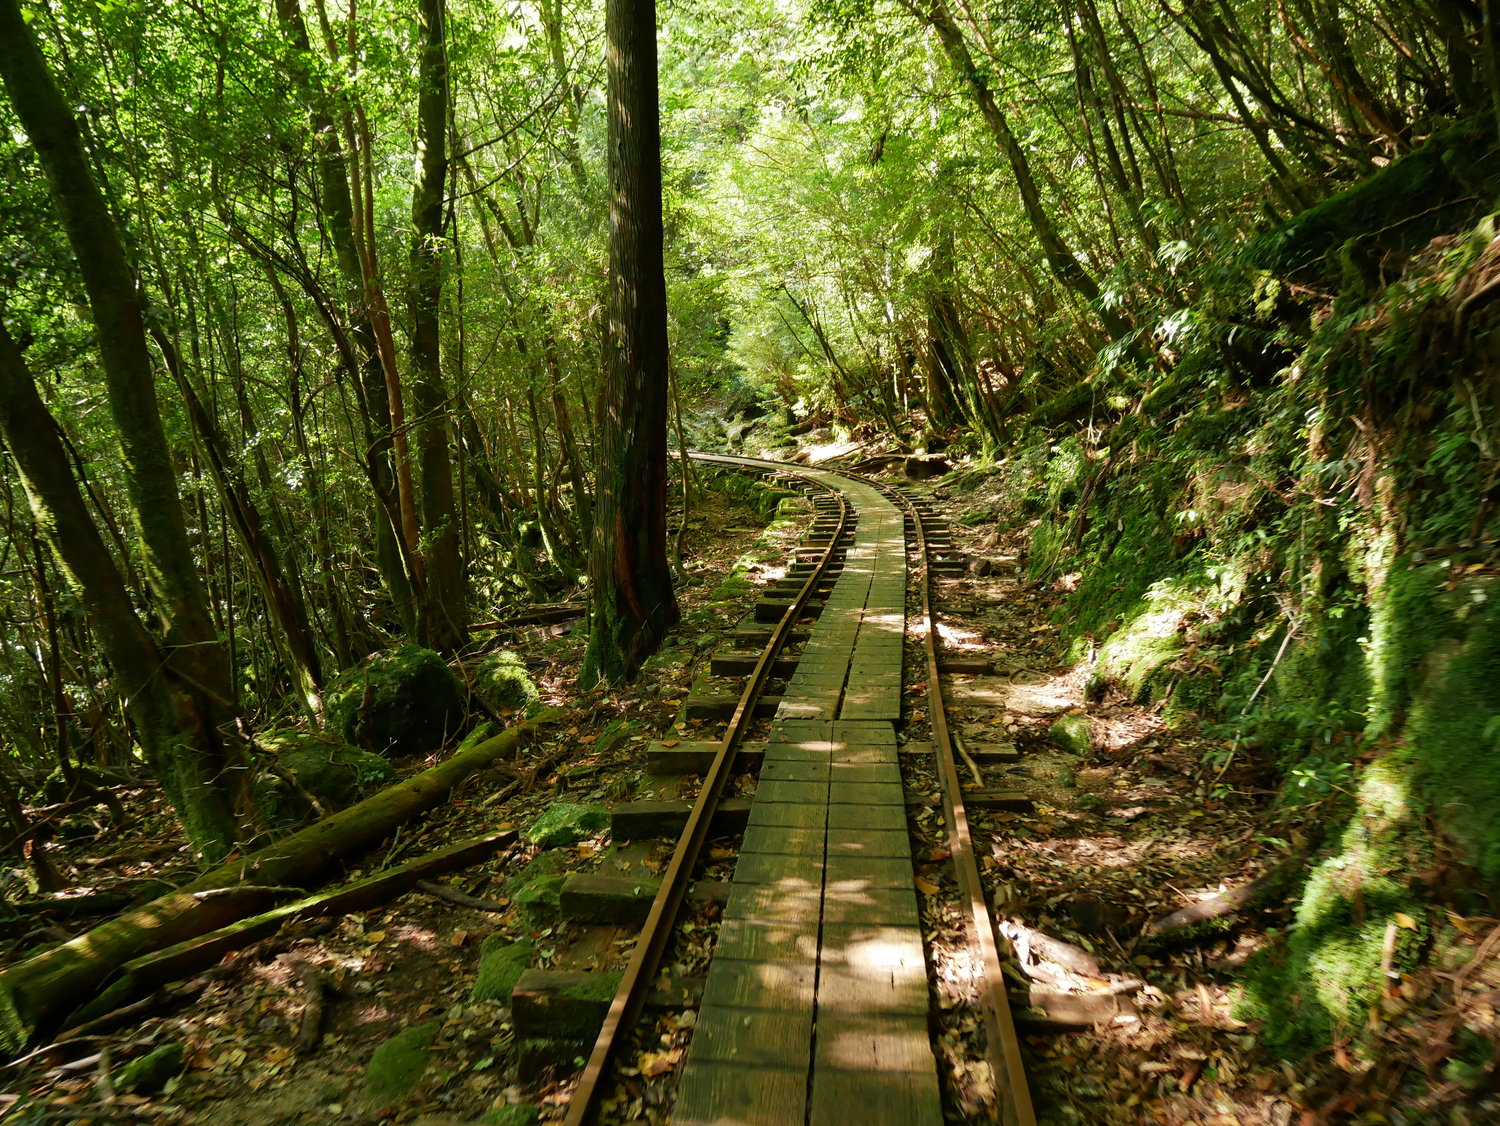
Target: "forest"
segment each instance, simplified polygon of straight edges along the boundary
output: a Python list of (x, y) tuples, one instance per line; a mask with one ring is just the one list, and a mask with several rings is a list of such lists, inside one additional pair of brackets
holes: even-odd
[[(690, 737), (687, 701), (723, 687), (708, 660), (814, 509), (686, 454), (690, 449), (897, 482), (940, 507), (967, 554), (944, 643), (1009, 648), (1073, 690), (1082, 733), (1020, 837), (1027, 857), (981, 856), (990, 900), (1130, 973), (1143, 1026), (1202, 1036), (1186, 1049), (1126, 1027), (1026, 1040), (1042, 1122), (1475, 1123), (1500, 1120), (1500, 921), (1500, 326), (1500, 48), (1489, 0), (514, 0), (0, 0), (0, 1048), (10, 1063), (0, 1121), (527, 1121), (566, 1114), (574, 1067), (530, 1068), (511, 1045), (512, 1008), (473, 1009), (501, 931), (567, 969), (562, 924), (520, 910), (541, 824), (649, 793), (648, 747)], [(410, 928), (424, 969), (463, 982), (435, 1037), (479, 1037), (413, 1089), (365, 1077), (372, 1045), (411, 1036), (417, 1001), (366, 1017), (349, 955), (396, 974)], [(664, 1123), (692, 1025), (672, 1016), (660, 1051), (647, 1043), (604, 1117)], [(971, 1030), (953, 1033), (948, 1003), (933, 1017), (947, 1118), (1001, 1121)], [(1159, 941), (1152, 920), (1219, 895), (1234, 902), (1191, 933)], [(601, 821), (563, 835), (572, 869), (616, 853)], [(1174, 812), (1141, 816), (1109, 774), (1162, 786)], [(1002, 728), (1023, 752), (1070, 746), (1057, 723)], [(909, 652), (899, 740), (928, 738)], [(255, 925), (199, 963), (163, 966), (202, 936)], [(340, 899), (264, 926), (290, 894)], [(1119, 863), (1078, 860), (1084, 838), (1114, 841)], [(940, 840), (917, 875), (949, 892)]]

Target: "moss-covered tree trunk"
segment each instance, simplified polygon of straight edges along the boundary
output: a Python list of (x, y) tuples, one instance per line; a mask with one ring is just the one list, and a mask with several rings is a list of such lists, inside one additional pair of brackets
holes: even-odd
[(665, 507), (667, 480), (668, 350), (664, 269), (655, 9), (653, 0), (609, 0), (606, 15), (608, 86), (608, 153), (610, 270), (608, 324), (605, 339), (605, 388), (590, 566), (593, 618), (581, 679), (585, 685), (629, 678), (679, 616), (668, 563)]
[(174, 677), (193, 691), (178, 698), (177, 739), (145, 748), (191, 842), (211, 858), (224, 855), (240, 835), (236, 809), (248, 814), (249, 779), (237, 745), (223, 736), (233, 719), (229, 669), (190, 547), (173, 464), (162, 423), (135, 276), (106, 203), (93, 178), (77, 124), (53, 80), (37, 40), (22, 15), (18, 0), (0, 0), (0, 73), (16, 114), (35, 148), (81, 272), (90, 305), (143, 566), (163, 628), (162, 654)]
[(412, 232), (409, 259), (409, 299), (412, 328), (413, 397), (419, 462), (425, 589), (422, 611), (427, 646), (448, 653), (465, 644), (468, 634), (467, 595), (449, 445), (449, 401), (441, 366), (439, 313), (442, 283), (443, 204), (447, 180), (448, 76), (445, 41), (446, 8), (443, 0), (422, 0), (417, 7), (422, 46), (418, 72), (417, 175), (412, 194)]

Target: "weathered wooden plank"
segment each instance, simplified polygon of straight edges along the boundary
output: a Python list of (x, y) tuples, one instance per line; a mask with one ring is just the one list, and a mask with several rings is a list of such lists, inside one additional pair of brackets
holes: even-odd
[(831, 765), (828, 761), (788, 760), (778, 757), (764, 763), (760, 775), (760, 784), (775, 781), (820, 783), (824, 785), (826, 797), (826, 787), (831, 775)]
[(831, 886), (825, 888), (822, 907), (822, 915), (825, 925), (860, 923), (870, 925), (916, 926), (919, 920), (914, 892), (905, 890), (865, 888), (859, 889), (836, 888)]
[(964, 791), (964, 806), (970, 810), (1001, 810), (1015, 812), (1031, 812), (1035, 809), (1034, 801), (1021, 791), (1006, 789), (977, 789)]
[(942, 1126), (943, 1118), (935, 1069), (927, 1072), (872, 1072), (825, 1067), (814, 1069), (809, 1126)]
[(841, 856), (900, 857), (909, 858), (911, 853), (911, 841), (904, 826), (898, 830), (879, 830), (860, 828), (829, 828), (826, 834), (826, 850), (829, 857)]
[(780, 1069), (749, 1067), (697, 1059), (691, 1051), (682, 1077), (672, 1115), (673, 1126), (805, 1126), (807, 1067)]
[(724, 919), (750, 919), (773, 922), (816, 925), (823, 910), (821, 887), (785, 887), (737, 882), (732, 886), (729, 902), (724, 911)]
[[(665, 746), (661, 740), (650, 743), (646, 752), (645, 769), (650, 774), (673, 776), (705, 773), (711, 764), (719, 746), (718, 742), (703, 740), (684, 740), (671, 747)], [(733, 769), (738, 772), (753, 771), (762, 765), (765, 749), (764, 742), (746, 742), (737, 749)]]
[[(739, 702), (739, 696), (698, 696), (686, 698), (682, 705), (682, 715), (684, 719), (715, 720), (728, 720), (732, 718)], [(753, 718), (768, 719), (774, 717), (781, 702), (781, 697), (772, 695), (763, 695), (754, 703)]]
[(790, 888), (820, 888), (823, 881), (824, 860), (821, 855), (803, 855), (756, 852), (741, 852), (736, 864), (734, 884), (761, 884)]
[(757, 801), (751, 807), (747, 823), (752, 826), (759, 825), (806, 829), (823, 827), (827, 818), (827, 807), (821, 804), (770, 803)]
[(824, 853), (826, 833), (822, 827), (808, 828), (792, 828), (764, 825), (747, 826), (741, 848), (741, 862), (749, 854), (764, 853), (822, 857)]
[(725, 919), (721, 924), (714, 957), (760, 962), (809, 963), (816, 961), (818, 949), (818, 927), (756, 920)]
[(912, 889), (915, 885), (910, 857), (855, 857), (844, 855), (829, 856), (824, 868), (826, 882), (831, 885), (857, 884), (864, 887), (898, 889)]
[(718, 1061), (778, 1068), (808, 1067), (811, 1059), (813, 1012), (811, 1006), (795, 1009), (736, 1009), (718, 1006), (704, 1006), (700, 1011), (691, 1047), (692, 1058), (699, 1061)]
[(733, 960), (716, 955), (712, 962), (704, 993), (704, 1005), (735, 1008), (800, 1009), (812, 1010), (818, 968), (812, 963), (770, 963)]
[(829, 782), (823, 781), (761, 780), (756, 791), (756, 799), (758, 803), (810, 803), (825, 806), (829, 800)]
[(931, 1072), (935, 1066), (924, 1009), (915, 1013), (880, 1015), (869, 1013), (850, 1015), (839, 1013), (819, 1013), (815, 1067), (862, 1071), (895, 1072)]
[(871, 831), (904, 831), (906, 827), (906, 818), (904, 806), (898, 805), (829, 805), (827, 816), (828, 829), (851, 829)]

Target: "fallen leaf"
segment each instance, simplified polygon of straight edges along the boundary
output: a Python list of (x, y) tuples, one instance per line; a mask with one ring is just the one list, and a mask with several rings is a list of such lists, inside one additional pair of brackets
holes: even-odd
[(678, 746), (681, 741), (677, 739), (672, 739), (668, 740), (662, 740), (662, 746), (665, 747), (670, 748)]
[(450, 944), (455, 947), (462, 947), (465, 943), (468, 937), (468, 932), (460, 928), (454, 930), (450, 938)]
[(1415, 931), (1418, 929), (1418, 923), (1416, 919), (1409, 915), (1398, 911), (1394, 913), (1394, 919), (1398, 927), (1403, 929)]
[(934, 896), (940, 894), (941, 888), (939, 885), (922, 877), (915, 878), (915, 885), (918, 891), (927, 896)]
[(373, 931), (367, 933), (363, 936), (365, 940), (371, 943), (381, 943), (386, 937), (386, 932), (382, 931)]

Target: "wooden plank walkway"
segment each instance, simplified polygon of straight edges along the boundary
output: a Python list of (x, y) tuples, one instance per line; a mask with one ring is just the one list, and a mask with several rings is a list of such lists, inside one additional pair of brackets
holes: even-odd
[(942, 1119), (935, 1064), (927, 1032), (928, 989), (893, 722), (899, 715), (905, 612), (905, 546), (901, 513), (872, 488), (831, 474), (819, 475), (847, 494), (858, 516), (854, 542), (773, 722), (759, 782), (673, 1115), (674, 1126), (940, 1126)]

